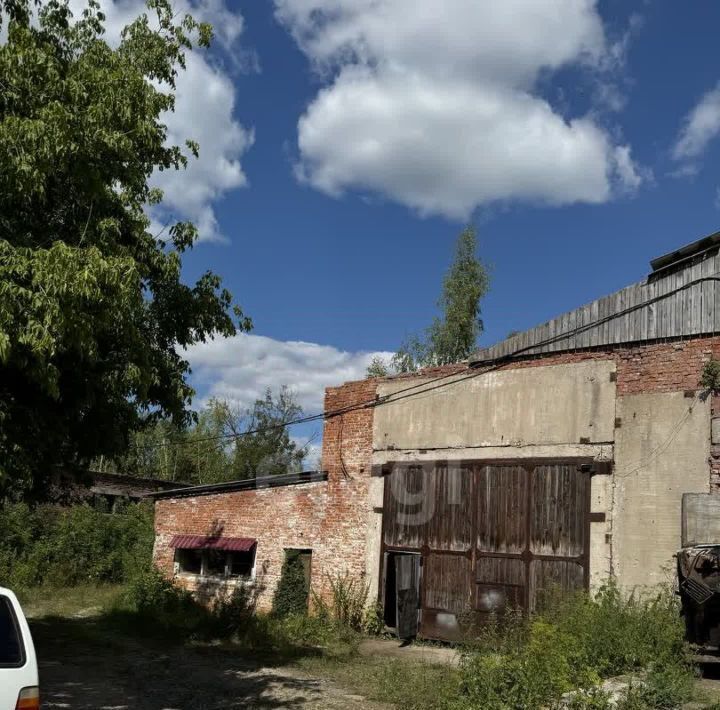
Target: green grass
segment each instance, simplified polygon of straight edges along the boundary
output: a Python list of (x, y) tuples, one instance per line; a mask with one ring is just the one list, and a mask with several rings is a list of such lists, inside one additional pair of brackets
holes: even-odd
[(28, 618), (97, 616), (107, 613), (117, 602), (124, 592), (125, 588), (121, 585), (82, 585), (73, 587), (43, 587), (28, 589), (14, 589)]
[(370, 700), (390, 703), (403, 710), (434, 710), (448, 707), (459, 692), (461, 677), (459, 670), (443, 665), (434, 665), (424, 662), (377, 656), (367, 657), (355, 654), (345, 657), (334, 657), (302, 658), (296, 664), (307, 674), (328, 678), (340, 685), (366, 697)]
[(607, 710), (601, 695), (592, 690), (603, 678), (626, 674), (642, 675), (646, 682), (631, 689), (618, 707), (622, 710), (650, 710), (678, 708), (691, 699), (708, 703), (717, 698), (699, 695), (694, 666), (690, 663), (674, 598), (664, 594), (647, 600), (625, 599), (611, 586), (593, 599), (584, 594), (551, 606), (530, 619), (519, 616), (501, 626), (486, 628), (464, 647), (460, 668), (430, 664), (422, 660), (359, 654), (360, 633), (334, 619), (293, 615), (284, 618), (252, 613), (252, 601), (241, 597), (210, 613), (152, 572), (128, 587), (110, 586), (21, 590), (19, 595), (28, 615), (37, 619), (68, 618), (79, 634), (89, 634), (96, 644), (111, 640), (139, 649), (195, 647), (210, 649), (228, 659), (241, 657), (272, 666), (293, 665), (309, 676), (326, 678), (372, 701), (379, 701), (410, 710), (500, 710), (551, 707), (562, 694), (583, 687), (587, 692), (571, 707), (575, 710)]

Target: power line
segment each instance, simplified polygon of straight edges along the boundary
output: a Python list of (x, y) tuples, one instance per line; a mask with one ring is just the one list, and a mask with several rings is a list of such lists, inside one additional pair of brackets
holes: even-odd
[[(241, 437), (264, 433), (296, 425), (331, 419), (355, 411), (387, 405), (477, 377), (499, 369), (519, 355), (569, 338), (672, 296), (695, 285), (705, 282), (720, 282), (720, 271), (713, 274), (695, 279), (665, 293), (590, 322), (516, 350), (496, 359), (492, 365), (477, 368), (470, 374), (460, 377), (461, 372), (451, 372), (432, 379), (421, 382), (393, 393), (326, 412), (321, 412), (285, 422), (236, 433), (209, 436), (193, 439), (192, 444), (224, 440), (230, 441)], [(178, 442), (164, 441), (146, 445), (135, 445), (133, 449), (148, 449), (187, 445), (190, 442)], [(450, 383), (444, 381), (454, 378)], [(411, 394), (415, 390), (421, 390)]]

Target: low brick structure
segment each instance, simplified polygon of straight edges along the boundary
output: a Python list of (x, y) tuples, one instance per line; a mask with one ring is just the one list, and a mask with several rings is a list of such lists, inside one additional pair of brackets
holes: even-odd
[[(720, 314), (713, 310), (720, 297), (720, 286), (711, 274), (720, 272), (720, 234), (655, 261), (649, 279), (483, 351), (466, 363), (399, 376), (352, 382), (326, 389), (322, 466), (324, 481), (311, 478), (259, 490), (203, 487), (157, 495), (155, 561), (161, 569), (192, 589), (207, 581), (208, 561), (202, 561), (202, 575), (179, 570), (175, 536), (189, 534), (251, 539), (255, 543), (254, 576), (262, 608), (269, 608), (287, 550), (311, 552), (310, 578), (317, 593), (328, 595), (328, 576), (346, 573), (369, 584), (371, 598), (384, 603), (389, 626), (411, 618), (399, 609), (399, 590), (420, 607), (419, 631), (430, 637), (453, 638), (460, 616), (470, 608), (482, 616), (511, 603), (533, 608), (537, 594), (548, 584), (595, 588), (613, 575), (628, 590), (660, 584), (679, 544), (682, 493), (708, 493), (720, 483), (720, 418), (719, 400), (700, 386), (704, 365), (720, 354)], [(239, 582), (228, 575), (215, 581), (223, 589)]]

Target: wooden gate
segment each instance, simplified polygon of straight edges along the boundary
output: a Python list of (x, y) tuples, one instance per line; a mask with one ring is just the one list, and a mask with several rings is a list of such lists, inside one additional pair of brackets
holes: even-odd
[(470, 613), (481, 621), (512, 608), (534, 609), (544, 590), (557, 587), (562, 590), (587, 588), (589, 579), (590, 463), (587, 459), (566, 461), (537, 461), (514, 463), (465, 462), (461, 463), (390, 464), (382, 469), (386, 478), (383, 517), (383, 551), (420, 551), (423, 569), (420, 596), (422, 636), (447, 639), (457, 638), (462, 617)]

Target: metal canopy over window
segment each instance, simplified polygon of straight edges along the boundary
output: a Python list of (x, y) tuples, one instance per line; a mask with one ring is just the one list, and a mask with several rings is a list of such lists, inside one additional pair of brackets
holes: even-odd
[(183, 535), (174, 535), (171, 541), (170, 546), (174, 548), (189, 549), (212, 549), (228, 551), (249, 552), (254, 548), (257, 543), (257, 539), (251, 538), (243, 538), (219, 536)]

